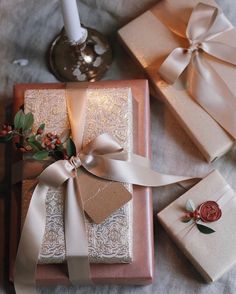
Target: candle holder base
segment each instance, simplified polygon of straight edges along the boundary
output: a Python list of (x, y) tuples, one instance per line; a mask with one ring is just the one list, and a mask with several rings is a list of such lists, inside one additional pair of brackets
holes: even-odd
[(101, 79), (104, 73), (105, 73), (112, 61), (112, 50), (107, 40), (102, 34), (95, 30), (90, 28), (86, 28), (88, 33), (85, 41), (81, 43), (72, 43), (69, 41), (63, 28), (61, 32), (51, 44), (49, 50), (49, 69), (59, 81), (66, 82), (78, 82), (88, 81), (92, 82)]

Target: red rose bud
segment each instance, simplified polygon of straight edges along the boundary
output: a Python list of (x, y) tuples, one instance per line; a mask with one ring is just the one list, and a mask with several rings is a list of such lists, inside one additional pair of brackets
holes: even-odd
[(207, 201), (199, 205), (199, 206), (197, 210), (199, 214), (202, 221), (205, 222), (212, 222), (216, 221), (221, 218), (222, 213), (220, 208), (218, 204), (214, 201)]

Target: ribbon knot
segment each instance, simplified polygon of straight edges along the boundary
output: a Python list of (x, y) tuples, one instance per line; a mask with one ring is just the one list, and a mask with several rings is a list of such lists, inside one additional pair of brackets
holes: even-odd
[(190, 45), (188, 49), (189, 51), (190, 49), (191, 53), (192, 53), (196, 51), (199, 51), (199, 49), (202, 49), (202, 43), (197, 41), (196, 42), (192, 41), (191, 43), (190, 41)]
[(236, 65), (236, 48), (228, 44), (225, 40), (229, 39), (228, 32), (234, 28), (221, 11), (216, 7), (202, 3), (198, 3), (192, 12), (184, 36), (175, 29), (174, 33), (188, 39), (190, 46), (187, 48), (175, 48), (168, 56), (161, 65), (158, 72), (163, 79), (170, 84), (174, 84), (187, 67), (188, 70), (187, 75), (187, 90), (189, 93), (203, 109), (231, 135), (236, 139), (236, 121), (235, 117), (236, 101), (234, 94), (228, 85), (220, 75), (207, 61), (207, 55), (214, 57), (217, 62), (227, 65)]
[(72, 156), (69, 160), (70, 163), (74, 168), (76, 170), (82, 165), (81, 158), (80, 160), (79, 154), (75, 156)]

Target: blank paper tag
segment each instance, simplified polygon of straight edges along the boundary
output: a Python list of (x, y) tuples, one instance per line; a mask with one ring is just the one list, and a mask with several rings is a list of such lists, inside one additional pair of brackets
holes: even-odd
[(87, 174), (88, 173), (83, 173), (78, 176), (79, 183), (79, 187), (82, 198), (83, 199), (84, 209), (87, 214), (92, 220), (94, 223), (98, 224), (102, 222), (120, 208), (132, 199), (132, 195), (121, 183), (104, 180)]
[(122, 184), (113, 182), (107, 186), (102, 190), (93, 198), (89, 200), (85, 203), (85, 210), (86, 212), (93, 221), (97, 224), (101, 223), (102, 222), (113, 213), (133, 198), (131, 194)]

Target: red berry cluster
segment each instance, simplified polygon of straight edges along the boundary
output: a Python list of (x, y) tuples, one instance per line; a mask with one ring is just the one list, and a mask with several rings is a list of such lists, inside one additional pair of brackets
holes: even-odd
[[(58, 135), (52, 133), (48, 133), (44, 135), (42, 139), (42, 147), (49, 151), (50, 150), (54, 150), (56, 147), (57, 146), (61, 145), (61, 141), (58, 136)], [(40, 133), (38, 133), (40, 129), (36, 132), (39, 134)]]
[(12, 126), (8, 125), (9, 124), (5, 124), (2, 126), (2, 130), (0, 131), (0, 135), (1, 137), (5, 136), (11, 132), (12, 132)]

